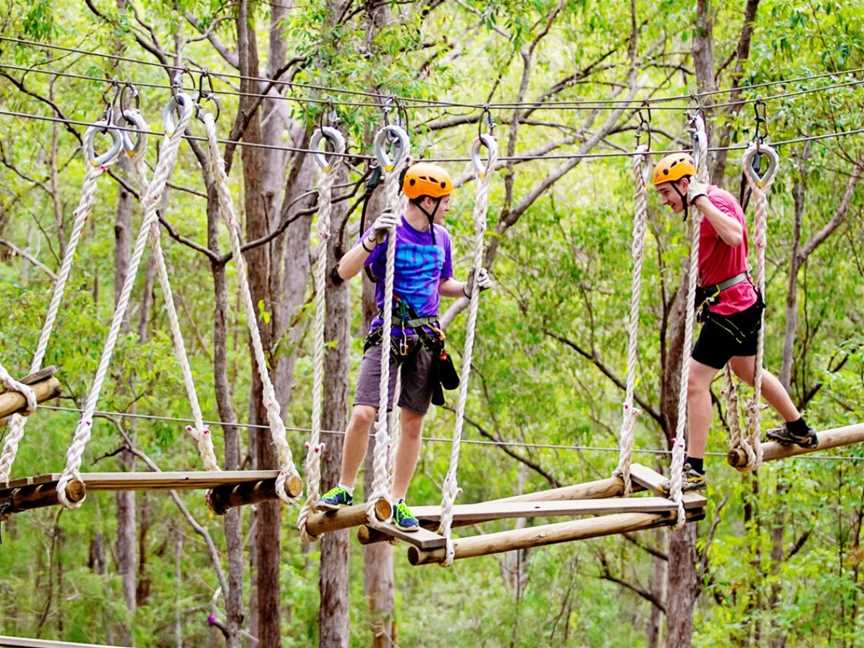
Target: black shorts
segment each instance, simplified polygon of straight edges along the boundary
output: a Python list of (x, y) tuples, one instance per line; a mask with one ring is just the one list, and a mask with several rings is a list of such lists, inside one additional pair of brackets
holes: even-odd
[[(391, 353), (389, 373), (388, 411), (392, 410), (397, 373), (401, 370), (401, 385), (397, 406), (423, 414), (428, 411), (432, 398), (435, 383), (432, 368), (432, 353), (423, 347), (416, 337), (407, 338), (414, 349), (399, 363)], [(379, 404), (382, 344), (367, 348), (362, 359), (357, 384), (354, 405), (366, 405), (377, 409)], [(398, 339), (394, 338), (391, 344), (398, 344)]]
[(755, 356), (757, 351), (758, 336), (761, 325), (761, 316), (764, 308), (760, 299), (746, 310), (730, 315), (721, 315), (710, 312), (703, 326), (692, 353), (692, 358), (700, 363), (721, 370), (731, 358), (737, 356)]

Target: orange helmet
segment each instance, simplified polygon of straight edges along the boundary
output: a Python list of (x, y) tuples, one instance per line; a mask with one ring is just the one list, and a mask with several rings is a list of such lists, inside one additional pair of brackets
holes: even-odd
[(402, 190), (409, 199), (414, 199), (424, 196), (439, 198), (450, 195), (453, 190), (453, 182), (451, 176), (441, 167), (435, 164), (419, 162), (409, 167), (404, 176), (402, 184)]
[(661, 159), (654, 168), (653, 177), (653, 184), (657, 186), (664, 183), (676, 181), (687, 176), (695, 176), (697, 171), (693, 159), (690, 155), (683, 153), (676, 153), (665, 156)]

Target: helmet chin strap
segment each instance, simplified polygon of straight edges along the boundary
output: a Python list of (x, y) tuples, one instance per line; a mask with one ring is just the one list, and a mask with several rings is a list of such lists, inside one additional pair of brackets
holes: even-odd
[(684, 213), (683, 220), (685, 223), (688, 219), (689, 213), (689, 202), (686, 193), (682, 193), (678, 186), (677, 181), (671, 183), (672, 186), (676, 193), (682, 201), (684, 209)]
[(417, 203), (417, 206), (423, 214), (427, 217), (429, 224), (429, 229), (432, 239), (433, 245), (437, 244), (436, 243), (434, 231), (434, 220), (440, 205), (441, 198), (437, 198), (435, 201), (435, 206), (433, 210), (429, 212), (419, 203)]

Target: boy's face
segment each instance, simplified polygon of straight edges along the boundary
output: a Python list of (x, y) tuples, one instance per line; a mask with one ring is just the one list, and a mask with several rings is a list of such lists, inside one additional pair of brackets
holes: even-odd
[[(445, 215), (449, 210), (451, 196), (448, 195), (441, 198), (436, 212), (434, 222), (439, 225), (443, 224)], [(430, 212), (435, 209), (435, 199), (427, 198), (423, 202), (423, 208)]]
[(656, 186), (656, 189), (660, 196), (663, 203), (672, 209), (676, 213), (681, 213), (684, 209), (684, 203), (681, 196), (672, 185), (677, 185), (677, 186), (682, 195), (686, 195), (689, 182), (688, 178), (684, 178), (674, 183), (670, 182), (664, 183)]

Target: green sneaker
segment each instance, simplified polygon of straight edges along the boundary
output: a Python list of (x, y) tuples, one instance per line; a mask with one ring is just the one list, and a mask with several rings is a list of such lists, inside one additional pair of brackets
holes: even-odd
[(336, 486), (323, 495), (320, 500), (317, 507), (320, 510), (329, 510), (334, 511), (353, 504), (353, 496), (348, 490), (340, 486)]
[(403, 531), (414, 532), (419, 529), (419, 521), (413, 515), (404, 500), (400, 500), (395, 507), (393, 515), (393, 519), (396, 526)]

